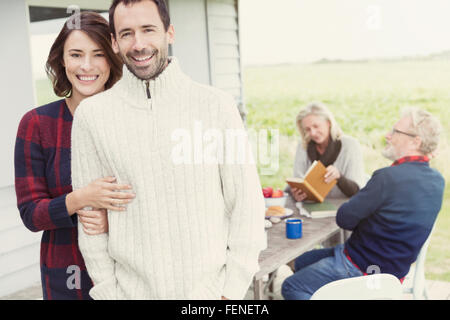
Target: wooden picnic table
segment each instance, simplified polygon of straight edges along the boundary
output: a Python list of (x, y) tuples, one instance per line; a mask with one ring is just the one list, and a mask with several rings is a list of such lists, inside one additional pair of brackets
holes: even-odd
[[(303, 216), (300, 216), (299, 210), (295, 205), (295, 201), (290, 197), (288, 197), (285, 207), (293, 210), (295, 212), (288, 218), (299, 217), (303, 220), (302, 233), (302, 238), (298, 239), (287, 239), (285, 233), (285, 221), (275, 224), (267, 230), (267, 248), (260, 253), (259, 260), (260, 270), (255, 275), (253, 280), (254, 300), (261, 300), (263, 297), (264, 288), (263, 283), (263, 277), (269, 274), (269, 284), (270, 286), (277, 269), (281, 266), (287, 264), (305, 252), (314, 248), (318, 245), (323, 244), (330, 246), (345, 242), (345, 236), (344, 230), (338, 227), (335, 221), (335, 217), (318, 218), (314, 219)], [(328, 199), (326, 200), (339, 206), (348, 199)]]

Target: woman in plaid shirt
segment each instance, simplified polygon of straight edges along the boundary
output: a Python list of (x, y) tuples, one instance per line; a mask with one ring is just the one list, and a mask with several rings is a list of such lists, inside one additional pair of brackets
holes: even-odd
[(90, 299), (89, 294), (92, 284), (78, 247), (77, 214), (87, 234), (96, 235), (108, 232), (106, 209), (117, 210), (117, 206), (131, 202), (132, 193), (117, 192), (131, 187), (116, 184), (113, 177), (99, 178), (83, 189), (72, 192), (70, 162), (71, 130), (74, 111), (83, 99), (110, 88), (122, 76), (122, 63), (112, 50), (108, 23), (101, 15), (91, 12), (85, 12), (72, 16), (63, 27), (51, 48), (45, 69), (53, 83), (54, 92), (59, 96), (65, 98), (34, 109), (24, 115), (19, 125), (15, 148), (15, 186), (19, 211), (25, 226), (33, 232), (44, 231), (41, 243), (41, 277), (44, 299)]

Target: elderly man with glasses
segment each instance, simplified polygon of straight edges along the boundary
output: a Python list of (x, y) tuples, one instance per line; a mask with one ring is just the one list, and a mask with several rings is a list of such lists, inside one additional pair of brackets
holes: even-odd
[(435, 150), (438, 144), (441, 127), (438, 119), (428, 112), (415, 108), (409, 108), (404, 111), (401, 118), (385, 136), (387, 144), (382, 153), (385, 157), (393, 161), (392, 165), (375, 171), (365, 187), (337, 210), (336, 222), (341, 228), (353, 231), (351, 236), (344, 244), (331, 248), (309, 251), (295, 260), (295, 273), (284, 281), (282, 288), (282, 293), (285, 299), (309, 299), (314, 292), (322, 286), (335, 280), (375, 273), (387, 273), (392, 274), (402, 281), (409, 271), (411, 265), (416, 259), (422, 246), (430, 234), (442, 204), (445, 181), (440, 173), (429, 166), (429, 157)]

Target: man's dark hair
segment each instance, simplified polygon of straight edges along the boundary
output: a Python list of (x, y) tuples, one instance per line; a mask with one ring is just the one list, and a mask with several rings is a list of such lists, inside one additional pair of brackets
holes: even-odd
[(151, 1), (155, 3), (158, 9), (159, 14), (164, 26), (165, 31), (167, 31), (170, 25), (170, 18), (166, 4), (164, 0), (114, 0), (111, 5), (109, 11), (109, 22), (110, 30), (115, 39), (116, 33), (114, 22), (114, 15), (116, 7), (122, 2), (125, 6), (143, 1)]

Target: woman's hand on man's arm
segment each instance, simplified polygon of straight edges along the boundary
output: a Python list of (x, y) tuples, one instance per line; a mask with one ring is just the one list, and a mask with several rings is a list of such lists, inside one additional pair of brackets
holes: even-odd
[(66, 204), (69, 214), (72, 215), (76, 212), (86, 207), (99, 208), (116, 211), (124, 211), (127, 209), (120, 205), (125, 205), (131, 202), (135, 198), (135, 194), (120, 191), (127, 190), (131, 190), (131, 186), (123, 184), (113, 183), (116, 179), (113, 177), (108, 177), (104, 178), (100, 178), (93, 181), (83, 188), (71, 192), (66, 198)]
[[(108, 227), (107, 210), (122, 211), (126, 210), (125, 205), (131, 202), (135, 195), (134, 193), (120, 192), (126, 190), (131, 190), (131, 186), (123, 184), (113, 183), (117, 180), (114, 177), (98, 178), (85, 187), (74, 191), (68, 194), (66, 198), (66, 204), (69, 215), (78, 214), (79, 220), (82, 224), (84, 232), (89, 235), (96, 235), (108, 232)], [(86, 206), (93, 209), (85, 210)]]
[(108, 223), (107, 210), (103, 209), (94, 210), (79, 210), (77, 213), (79, 218), (79, 222), (81, 222), (83, 227), (84, 232), (89, 235), (96, 235), (104, 233), (108, 233), (109, 229)]

